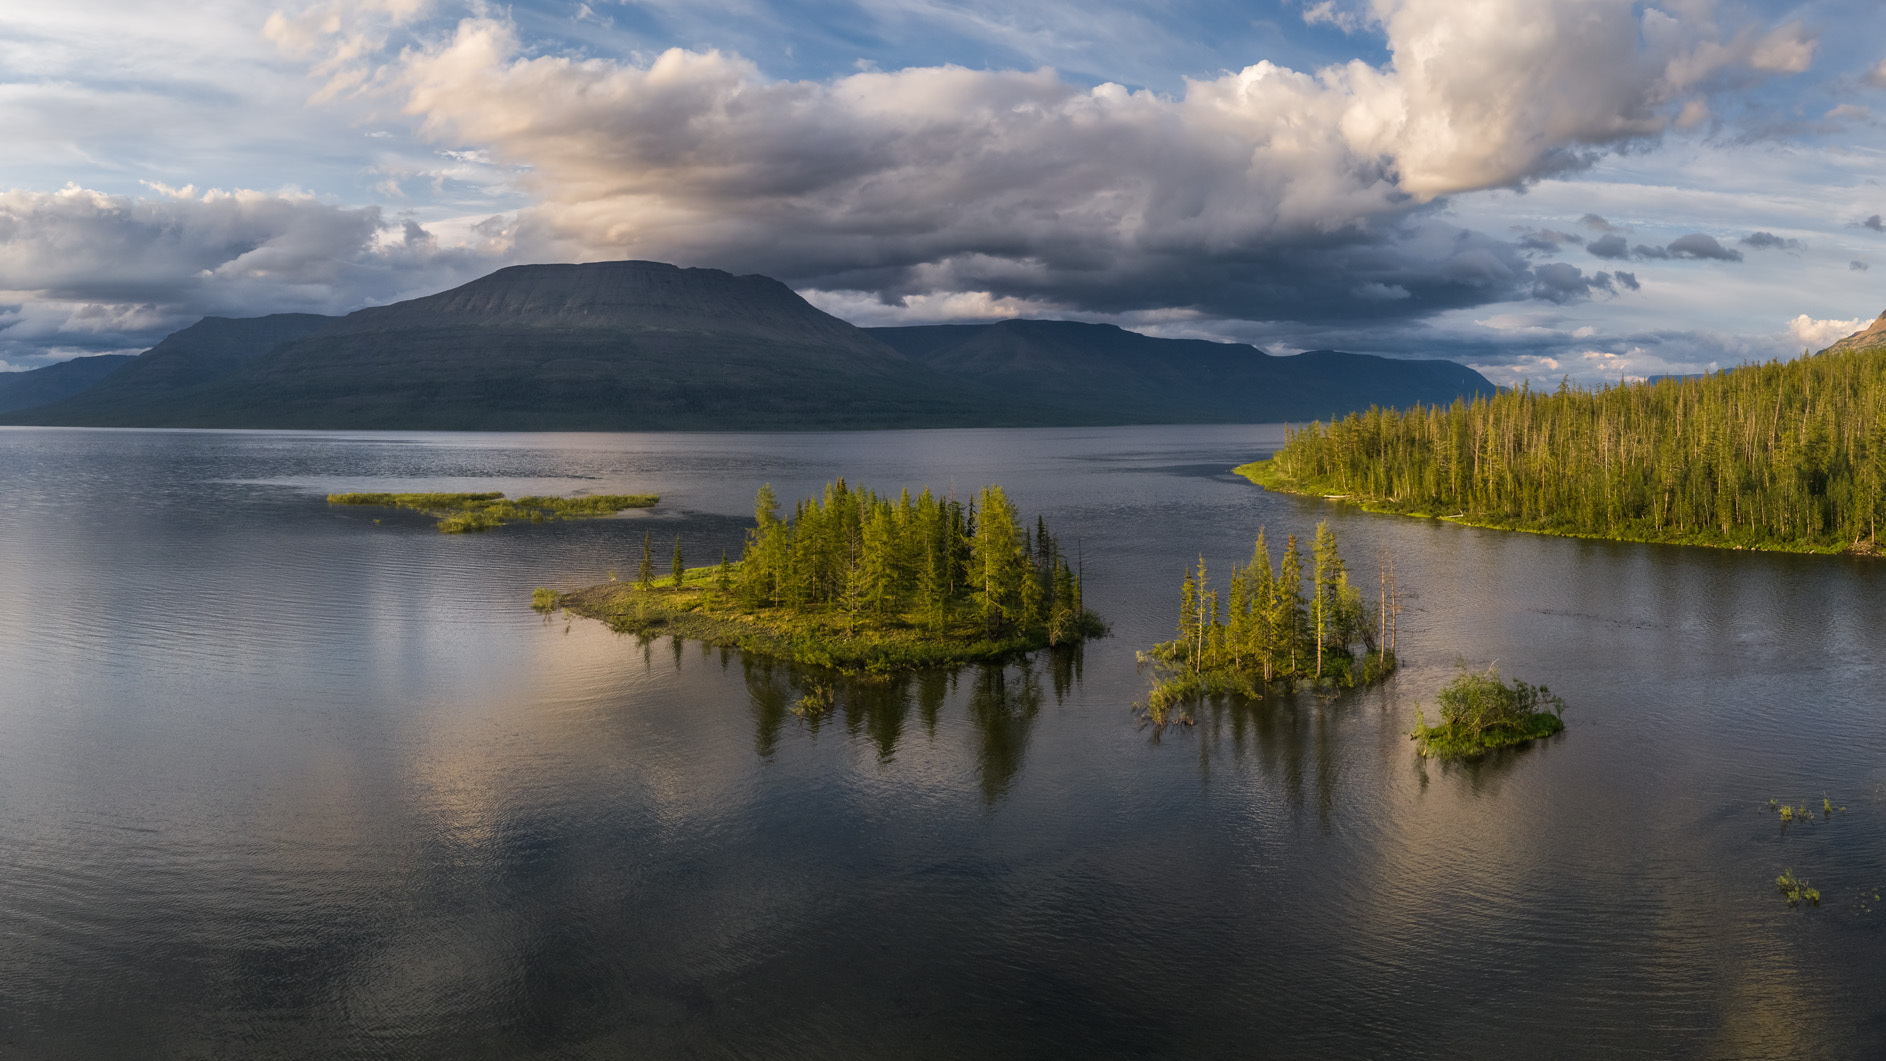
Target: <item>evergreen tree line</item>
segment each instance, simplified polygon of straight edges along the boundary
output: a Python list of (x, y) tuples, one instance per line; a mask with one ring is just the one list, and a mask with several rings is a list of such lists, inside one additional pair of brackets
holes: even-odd
[(743, 558), (731, 578), (731, 588), (743, 606), (798, 609), (836, 607), (853, 617), (883, 619), (908, 616), (934, 632), (970, 621), (996, 638), (1045, 629), (1048, 644), (1068, 643), (1097, 632), (1098, 621), (1083, 608), (1080, 578), (1040, 516), (1029, 528), (999, 485), (988, 486), (967, 503), (921, 491), (914, 499), (907, 490), (893, 500), (839, 479), (825, 488), (822, 497), (803, 500), (783, 519), (772, 487), (761, 487), (755, 502), (755, 525), (748, 533)]
[(1181, 582), (1177, 639), (1155, 646), (1148, 655), (1161, 669), (1151, 704), (1157, 722), (1172, 704), (1201, 694), (1234, 692), (1257, 698), (1266, 683), (1308, 681), (1345, 686), (1379, 679), (1393, 669), (1396, 604), (1390, 569), (1383, 567), (1380, 598), (1372, 608), (1351, 580), (1331, 528), (1320, 522), (1312, 542), (1306, 595), (1303, 557), (1295, 534), (1288, 535), (1280, 564), (1274, 564), (1265, 529), (1260, 528), (1249, 564), (1232, 568), (1223, 598), (1212, 584), (1203, 556)]
[(1350, 496), (1408, 511), (1460, 516), (1478, 522), (1557, 532), (1634, 539), (1871, 552), (1886, 506), (1886, 349), (1874, 348), (1738, 367), (1693, 378), (1583, 389), (1563, 383), (1549, 395), (1525, 387), (1452, 405), (1376, 410), (1290, 432), (1267, 470), (1280, 486)]

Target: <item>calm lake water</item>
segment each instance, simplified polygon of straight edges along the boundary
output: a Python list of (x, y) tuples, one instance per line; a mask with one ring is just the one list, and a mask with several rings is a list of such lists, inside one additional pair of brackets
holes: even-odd
[[(792, 435), (467, 435), (0, 430), (0, 1055), (7, 1058), (414, 1057), (1504, 1057), (1886, 1057), (1886, 672), (1886, 563), (1548, 539), (1382, 516), (1258, 491), (1228, 469), (1281, 441), (1274, 426)], [(841, 474), (877, 489), (1003, 485), (1082, 554), (1089, 600), (1114, 626), (1081, 655), (845, 690), (823, 721), (802, 721), (787, 668), (529, 611), (533, 586), (575, 587), (633, 570), (648, 531), (663, 562), (677, 532), (697, 564), (737, 549), (756, 487), (770, 481), (789, 502)], [(1402, 674), (1376, 691), (1203, 707), (1197, 727), (1154, 732), (1135, 723), (1135, 649), (1172, 635), (1180, 573), (1201, 551), (1218, 567), (1246, 557), (1258, 527), (1303, 536), (1330, 519), (1360, 582), (1392, 551), (1406, 592)], [(1457, 658), (1547, 685), (1570, 701), (1565, 735), (1470, 767), (1422, 764), (1406, 737), (1413, 709), (1450, 678)], [(440, 536), (422, 516), (326, 506), (329, 490), (659, 491), (660, 507), (614, 519)], [(1767, 801), (1819, 802), (1824, 793), (1846, 811), (1784, 829)], [(1789, 910), (1773, 882), (1790, 867), (1823, 892), (1819, 909)]]

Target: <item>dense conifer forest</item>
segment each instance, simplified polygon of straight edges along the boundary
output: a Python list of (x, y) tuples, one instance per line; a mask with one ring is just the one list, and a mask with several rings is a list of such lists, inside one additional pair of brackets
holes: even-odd
[(926, 491), (889, 498), (838, 480), (782, 517), (773, 488), (761, 487), (741, 560), (683, 570), (683, 543), (677, 539), (666, 585), (655, 579), (652, 540), (645, 540), (639, 575), (634, 586), (604, 585), (556, 599), (566, 607), (634, 633), (671, 633), (821, 665), (880, 669), (996, 658), (1035, 648), (1070, 645), (1105, 632), (1104, 624), (1082, 604), (1080, 573), (1040, 517), (1028, 525), (1000, 486), (989, 486), (967, 503)]
[(1146, 711), (1155, 724), (1168, 721), (1177, 705), (1203, 695), (1234, 694), (1259, 699), (1268, 684), (1302, 682), (1342, 688), (1379, 680), (1393, 671), (1397, 605), (1392, 573), (1386, 565), (1381, 572), (1381, 595), (1372, 607), (1352, 582), (1328, 523), (1319, 523), (1311, 548), (1308, 595), (1304, 594), (1304, 563), (1296, 535), (1288, 535), (1279, 566), (1274, 564), (1264, 528), (1260, 528), (1249, 564), (1232, 568), (1223, 598), (1213, 585), (1203, 556), (1181, 582), (1177, 639), (1154, 646), (1141, 657), (1154, 665), (1156, 679)]
[(1619, 539), (1806, 551), (1872, 553), (1886, 505), (1886, 347), (1833, 351), (1792, 361), (1749, 365), (1691, 378), (1583, 389), (1563, 383), (1550, 394), (1523, 388), (1448, 406), (1416, 406), (1402, 412), (1378, 409), (1292, 431), (1274, 458), (1239, 469), (1259, 484), (1285, 491), (1338, 495), (1392, 511), (1452, 517), (1480, 525)]

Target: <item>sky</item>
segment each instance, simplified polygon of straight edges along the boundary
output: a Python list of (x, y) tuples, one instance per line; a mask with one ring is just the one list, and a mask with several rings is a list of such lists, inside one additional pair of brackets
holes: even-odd
[(863, 326), (1051, 317), (1109, 322), (1151, 334), (1245, 341), (1277, 354), (1324, 348), (1463, 361), (1501, 384), (1594, 383), (1700, 371), (1820, 349), (1886, 309), (1886, 5), (1874, 0), (1253, 0), (518, 0), (385, 0), (0, 3), (0, 370), (26, 370), (75, 356), (140, 351), (204, 315), (347, 311), (440, 291), (511, 263), (639, 258), (777, 276), (818, 306)]

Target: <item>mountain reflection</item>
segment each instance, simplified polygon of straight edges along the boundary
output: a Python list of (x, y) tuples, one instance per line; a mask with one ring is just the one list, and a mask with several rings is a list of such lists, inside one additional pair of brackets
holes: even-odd
[(754, 656), (740, 656), (755, 728), (755, 754), (770, 759), (777, 751), (788, 721), (815, 736), (826, 725), (841, 724), (850, 737), (871, 742), (881, 763), (892, 761), (900, 743), (919, 723), (924, 739), (933, 739), (951, 696), (966, 682), (965, 713), (973, 733), (981, 794), (991, 805), (1001, 798), (1024, 765), (1030, 735), (1044, 699), (1042, 669), (1059, 704), (1081, 680), (1082, 652), (1080, 647), (1052, 651), (1008, 665), (982, 665), (951, 670), (935, 669), (889, 677), (847, 675)]

